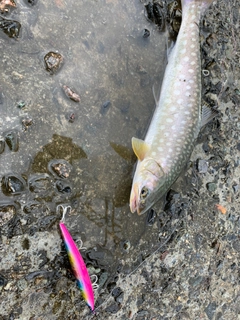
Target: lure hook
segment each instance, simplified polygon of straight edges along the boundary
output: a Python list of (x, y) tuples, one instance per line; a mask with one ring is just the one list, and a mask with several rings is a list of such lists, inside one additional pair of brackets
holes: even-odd
[(60, 206), (59, 204), (56, 208), (57, 215), (58, 214), (62, 212), (62, 219), (59, 221), (63, 223), (65, 222), (65, 216), (69, 210), (70, 213), (72, 209), (72, 207), (70, 205), (66, 206), (60, 204)]

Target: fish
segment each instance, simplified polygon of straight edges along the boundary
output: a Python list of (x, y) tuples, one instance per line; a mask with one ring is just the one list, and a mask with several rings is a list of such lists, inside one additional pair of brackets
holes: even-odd
[(130, 197), (130, 209), (132, 213), (136, 212), (140, 215), (149, 210), (168, 190), (180, 174), (190, 157), (197, 137), (202, 126), (209, 122), (214, 116), (211, 110), (207, 107), (202, 108), (201, 103), (201, 65), (199, 31), (199, 24), (201, 16), (214, 0), (181, 0), (182, 6), (182, 23), (175, 43), (168, 55), (168, 63), (166, 67), (161, 88), (160, 97), (156, 103), (156, 108), (145, 138), (144, 140), (132, 137), (132, 148), (138, 159), (136, 168), (133, 179)]
[(90, 308), (93, 313), (94, 310), (94, 295), (93, 288), (89, 274), (87, 268), (74, 240), (72, 238), (67, 228), (64, 223), (64, 216), (70, 206), (64, 208), (60, 205), (63, 209), (63, 217), (59, 224), (62, 236), (69, 259), (73, 272), (77, 280), (78, 285), (81, 291), (82, 291), (82, 295), (87, 304)]

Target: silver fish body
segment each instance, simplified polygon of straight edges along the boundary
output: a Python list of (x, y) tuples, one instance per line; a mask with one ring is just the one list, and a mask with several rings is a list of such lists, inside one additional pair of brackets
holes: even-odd
[(138, 158), (138, 162), (134, 176), (130, 199), (130, 208), (132, 212), (136, 211), (141, 214), (147, 211), (158, 199), (162, 197), (179, 175), (190, 156), (201, 126), (202, 111), (201, 110), (201, 65), (199, 35), (199, 23), (201, 14), (211, 2), (210, 0), (182, 0), (183, 11), (181, 27), (175, 45), (170, 53), (162, 85), (160, 97), (148, 131), (144, 141), (134, 138), (132, 141), (133, 148)]

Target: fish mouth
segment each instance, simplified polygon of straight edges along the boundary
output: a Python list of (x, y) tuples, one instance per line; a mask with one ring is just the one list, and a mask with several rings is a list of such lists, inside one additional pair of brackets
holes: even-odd
[(133, 214), (134, 213), (137, 211), (137, 214), (140, 215), (144, 214), (147, 210), (148, 208), (146, 206), (146, 200), (140, 199), (139, 200), (138, 190), (138, 186), (136, 185), (135, 184), (131, 192), (130, 201), (130, 210)]

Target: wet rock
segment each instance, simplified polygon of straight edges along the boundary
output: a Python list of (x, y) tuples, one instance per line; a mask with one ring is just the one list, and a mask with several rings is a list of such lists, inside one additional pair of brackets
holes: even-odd
[(208, 169), (208, 162), (205, 160), (198, 159), (197, 162), (197, 169), (199, 173), (207, 173)]
[(153, 22), (154, 22), (154, 15), (153, 8), (153, 4), (149, 2), (146, 6), (145, 4), (145, 8), (146, 12), (145, 15), (148, 21), (149, 20)]
[(120, 304), (116, 303), (114, 303), (112, 304), (106, 308), (106, 311), (110, 313), (115, 314), (120, 310)]
[(61, 180), (57, 180), (55, 185), (58, 192), (65, 194), (70, 194), (72, 192), (72, 188), (69, 183)]
[(61, 54), (54, 52), (49, 52), (44, 56), (44, 60), (46, 68), (46, 70), (50, 72), (50, 74), (55, 74), (62, 66), (63, 62), (63, 58)]
[(25, 191), (26, 187), (26, 183), (24, 179), (20, 176), (16, 174), (11, 173), (4, 175), (1, 182), (2, 188), (3, 193), (8, 196), (13, 195), (18, 195)]
[(80, 102), (80, 96), (69, 87), (67, 85), (63, 85), (62, 88), (66, 96), (70, 99), (75, 102)]
[(3, 138), (1, 136), (0, 139), (0, 154), (4, 152), (5, 146), (5, 142)]
[(100, 112), (103, 116), (104, 115), (107, 113), (111, 106), (111, 102), (110, 101), (106, 101), (101, 105)]
[(0, 274), (0, 287), (5, 286), (7, 284), (7, 280), (4, 276)]
[(209, 320), (212, 320), (214, 317), (214, 315), (216, 311), (217, 306), (216, 302), (210, 302), (212, 303), (208, 303), (210, 304), (206, 307), (205, 312), (207, 315)]
[(152, 226), (154, 223), (156, 219), (156, 215), (157, 217), (155, 210), (151, 209), (150, 210), (149, 209), (147, 213), (147, 217), (146, 221), (147, 225)]
[(41, 219), (38, 224), (40, 228), (40, 232), (41, 231), (45, 230), (49, 228), (57, 221), (57, 217), (54, 215), (50, 215), (46, 216)]
[(189, 279), (189, 284), (191, 287), (195, 287), (199, 286), (202, 281), (203, 278), (201, 276), (197, 276)]
[(28, 186), (30, 191), (36, 193), (43, 195), (45, 195), (49, 190), (51, 186), (51, 183), (50, 178), (48, 174), (37, 174), (32, 176), (31, 176), (28, 181)]
[(33, 6), (37, 4), (38, 0), (24, 0), (24, 2), (30, 6)]
[(16, 208), (14, 204), (10, 202), (1, 201), (0, 204), (0, 226), (4, 225), (6, 223), (11, 220), (16, 213)]
[(72, 169), (72, 167), (66, 160), (62, 159), (53, 159), (55, 160), (51, 160), (48, 165), (48, 170), (56, 177), (64, 179), (68, 178)]
[(215, 192), (217, 188), (217, 187), (216, 183), (210, 182), (209, 184), (208, 182), (206, 186), (208, 191), (211, 192)]
[(165, 24), (165, 17), (164, 13), (163, 8), (159, 3), (153, 3), (153, 8), (154, 20), (160, 31), (163, 31)]
[(74, 122), (76, 118), (76, 114), (73, 112), (68, 112), (66, 116), (66, 120), (67, 118), (68, 122), (73, 123)]
[(22, 109), (26, 106), (26, 105), (25, 101), (19, 101), (17, 104), (17, 108)]
[(108, 272), (103, 272), (99, 278), (99, 288), (100, 288), (104, 286), (107, 280), (109, 275)]
[(19, 142), (18, 135), (16, 131), (10, 131), (5, 133), (5, 141), (11, 151), (16, 152), (18, 151), (19, 147)]
[(148, 38), (150, 35), (150, 31), (149, 30), (145, 28), (142, 33), (142, 37), (144, 38)]
[(123, 251), (128, 253), (131, 247), (131, 244), (129, 240), (124, 240), (126, 241), (122, 241), (121, 244)]
[(29, 118), (24, 118), (26, 119), (22, 119), (22, 126), (24, 132), (25, 130), (25, 133), (28, 129), (33, 123), (33, 119)]
[(112, 295), (114, 298), (116, 302), (121, 303), (123, 302), (124, 294), (121, 288), (119, 287), (117, 287), (112, 290)]
[(0, 28), (8, 37), (13, 38), (18, 38), (20, 33), (21, 25), (18, 21), (6, 19), (2, 17), (0, 17)]
[(24, 238), (22, 242), (22, 248), (25, 250), (29, 250), (30, 246), (30, 243), (28, 238)]
[(233, 184), (232, 188), (233, 188), (234, 193), (237, 193), (239, 189), (239, 185), (237, 184)]

